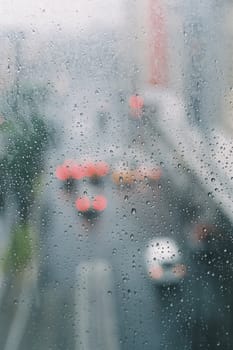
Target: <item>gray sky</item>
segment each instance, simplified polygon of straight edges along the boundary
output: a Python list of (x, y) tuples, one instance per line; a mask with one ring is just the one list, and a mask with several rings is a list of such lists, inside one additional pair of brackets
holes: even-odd
[(122, 9), (124, 0), (0, 0), (0, 27), (11, 26), (16, 26), (25, 27), (41, 31), (50, 29), (73, 30), (85, 30), (94, 25), (100, 23), (113, 26), (122, 23), (124, 11)]

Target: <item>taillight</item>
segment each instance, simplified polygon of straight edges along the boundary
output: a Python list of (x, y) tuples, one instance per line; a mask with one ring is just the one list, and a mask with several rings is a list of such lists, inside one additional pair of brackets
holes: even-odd
[(85, 177), (94, 177), (96, 173), (96, 171), (95, 166), (93, 162), (87, 162), (83, 164), (84, 173)]
[(79, 180), (83, 178), (85, 174), (83, 166), (80, 165), (75, 162), (76, 161), (71, 160), (67, 160), (61, 165), (57, 166), (55, 174), (58, 179), (62, 181), (64, 181), (70, 179), (75, 179)]
[(193, 230), (193, 237), (195, 241), (204, 241), (208, 239), (210, 237), (215, 233), (216, 233), (216, 228), (213, 226), (215, 225), (200, 223), (198, 224), (196, 224)]
[(97, 211), (104, 211), (106, 209), (107, 205), (107, 201), (105, 197), (101, 195), (99, 195), (95, 197), (92, 204), (92, 208)]
[(181, 277), (185, 276), (186, 272), (186, 266), (183, 264), (178, 264), (174, 266), (172, 270), (172, 271), (176, 276), (181, 278)]
[(99, 161), (101, 162), (97, 162), (95, 163), (96, 171), (97, 176), (101, 176), (99, 177), (106, 176), (109, 172), (109, 167), (107, 163), (103, 161)]
[(107, 175), (109, 171), (109, 167), (107, 163), (103, 161), (98, 161), (100, 162), (88, 162), (83, 165), (84, 171), (85, 176), (88, 177), (93, 178), (98, 177), (102, 177)]
[(161, 279), (164, 273), (162, 267), (158, 265), (156, 266), (154, 266), (149, 269), (149, 275), (152, 279), (156, 279), (157, 280)]
[(91, 207), (91, 203), (88, 197), (84, 196), (85, 197), (81, 197), (76, 200), (75, 204), (78, 211), (83, 212), (87, 212)]
[(62, 181), (64, 181), (70, 178), (70, 172), (69, 168), (64, 165), (59, 165), (61, 166), (57, 166), (55, 174), (58, 179)]
[(86, 196), (80, 197), (76, 200), (75, 205), (77, 210), (82, 213), (92, 216), (105, 210), (107, 206), (107, 200), (104, 196), (100, 195), (96, 196), (95, 196), (93, 200), (91, 200)]
[(71, 169), (71, 174), (74, 179), (78, 180), (82, 179), (85, 175), (85, 171), (83, 166), (78, 164), (74, 164), (72, 168)]

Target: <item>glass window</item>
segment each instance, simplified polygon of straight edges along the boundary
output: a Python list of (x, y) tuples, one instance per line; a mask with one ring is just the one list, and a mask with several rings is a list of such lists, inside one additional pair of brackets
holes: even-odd
[(0, 348), (4, 350), (156, 350), (231, 350), (233, 346), (232, 278), (233, 230), (232, 174), (233, 86), (232, 42), (233, 32), (233, 1), (171, 0), (69, 0), (63, 1), (3, 0), (0, 9), (0, 39), (1, 49), (0, 72)]

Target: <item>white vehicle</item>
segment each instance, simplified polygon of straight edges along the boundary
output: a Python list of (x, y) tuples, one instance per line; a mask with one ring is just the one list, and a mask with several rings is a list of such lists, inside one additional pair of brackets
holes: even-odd
[(186, 266), (182, 263), (183, 257), (177, 246), (176, 242), (171, 238), (167, 237), (159, 237), (154, 239), (149, 243), (145, 253), (146, 265), (149, 277), (158, 285), (163, 285), (176, 284), (185, 276), (186, 272)]

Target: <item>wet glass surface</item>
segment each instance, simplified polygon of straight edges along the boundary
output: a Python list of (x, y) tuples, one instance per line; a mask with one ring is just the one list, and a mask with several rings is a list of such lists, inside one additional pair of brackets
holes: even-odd
[(4, 350), (108, 350), (151, 349), (166, 350), (233, 349), (232, 283), (233, 223), (232, 149), (233, 83), (232, 67), (233, 5), (232, 1), (132, 0), (53, 1), (3, 0), (0, 12), (0, 41), (1, 45), (0, 84), (0, 348)]

